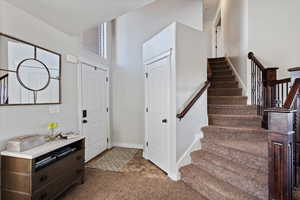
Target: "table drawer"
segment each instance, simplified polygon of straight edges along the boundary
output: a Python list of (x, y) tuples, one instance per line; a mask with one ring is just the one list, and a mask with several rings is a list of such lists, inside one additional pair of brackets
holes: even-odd
[(50, 183), (34, 193), (33, 196), (32, 200), (53, 200), (55, 199), (75, 183), (80, 183), (84, 175), (84, 166), (77, 166), (79, 167), (75, 167), (64, 174), (54, 181)]
[(32, 192), (34, 192), (39, 189), (53, 181), (57, 179), (74, 168), (82, 167), (84, 164), (84, 152), (85, 151), (81, 150), (70, 155), (61, 160), (60, 160), (45, 168), (40, 170), (33, 174), (32, 179), (32, 183), (33, 187), (32, 188)]

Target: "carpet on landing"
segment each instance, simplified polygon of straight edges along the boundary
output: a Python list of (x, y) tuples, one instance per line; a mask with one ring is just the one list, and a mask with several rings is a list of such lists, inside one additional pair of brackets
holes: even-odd
[[(181, 181), (175, 182), (169, 179), (167, 175), (151, 162), (142, 158), (142, 150), (138, 150), (132, 159), (128, 162), (124, 168), (120, 169), (120, 172), (106, 171), (98, 169), (86, 168), (85, 184), (75, 186), (65, 193), (59, 200), (208, 200), (204, 198), (191, 188), (186, 185)], [(109, 151), (100, 157), (104, 156), (109, 153)]]
[(201, 197), (199, 193), (187, 186), (181, 181), (177, 182), (172, 181), (167, 178), (151, 178), (143, 176), (136, 172), (129, 173), (111, 172), (103, 171), (95, 169), (91, 169), (87, 168), (86, 173), (86, 179), (84, 184), (76, 186), (72, 188), (63, 196), (58, 200), (207, 200)]

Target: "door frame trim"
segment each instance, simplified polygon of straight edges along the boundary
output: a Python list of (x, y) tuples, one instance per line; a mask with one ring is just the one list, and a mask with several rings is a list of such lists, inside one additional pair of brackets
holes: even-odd
[(80, 134), (80, 135), (85, 136), (83, 135), (82, 124), (82, 97), (83, 99), (82, 92), (82, 64), (87, 65), (91, 67), (95, 67), (100, 70), (106, 71), (106, 74), (108, 78), (107, 86), (106, 90), (107, 102), (107, 107), (109, 111), (108, 111), (106, 116), (107, 120), (107, 131), (106, 136), (108, 139), (107, 148), (105, 149), (110, 149), (112, 144), (111, 140), (110, 127), (110, 110), (111, 112), (110, 105), (110, 72), (109, 68), (101, 64), (89, 64), (90, 62), (83, 58), (80, 58), (78, 63), (77, 66), (77, 80), (78, 102), (78, 127)]
[[(215, 18), (213, 22), (212, 33), (212, 56), (216, 58), (217, 56), (217, 49), (216, 51), (217, 42), (216, 44), (217, 32), (216, 34), (218, 24), (220, 20), (222, 20), (222, 9), (220, 4), (219, 7), (217, 10)], [(223, 26), (221, 23), (221, 32), (222, 34), (224, 33)], [(224, 47), (224, 35), (222, 36), (223, 42), (222, 40), (223, 45), (223, 49)], [(224, 22), (220, 22), (222, 23)], [(224, 49), (223, 50), (224, 53)]]

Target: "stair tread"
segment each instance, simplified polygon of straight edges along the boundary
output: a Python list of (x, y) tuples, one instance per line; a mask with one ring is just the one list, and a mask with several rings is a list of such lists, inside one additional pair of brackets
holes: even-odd
[[(218, 72), (218, 73), (221, 72), (232, 72), (232, 71), (229, 67), (227, 68), (219, 69), (214, 71), (213, 69), (213, 73)], [(216, 68), (215, 67), (215, 69), (216, 69)]]
[(213, 125), (203, 127), (202, 130), (204, 134), (204, 138), (219, 139), (227, 140), (238, 139), (246, 139), (255, 137), (258, 138), (262, 138), (267, 139), (268, 137), (268, 131), (264, 129), (260, 128), (255, 128), (235, 127), (229, 127)]
[(209, 96), (209, 98), (242, 98), (246, 99), (249, 97), (245, 96)]
[(232, 80), (212, 80), (212, 82), (211, 80), (212, 84), (238, 84), (238, 81)]
[(262, 119), (262, 117), (258, 115), (235, 115), (219, 114), (208, 114), (209, 117), (215, 117), (230, 118), (253, 118)]
[(223, 90), (227, 91), (230, 90), (242, 90), (242, 88), (210, 88), (207, 90), (216, 90), (214, 91)]
[(182, 168), (181, 171), (183, 175), (183, 181), (184, 181), (190, 184), (195, 184), (194, 187), (200, 186), (202, 190), (197, 192), (203, 193), (201, 192), (215, 192), (222, 196), (223, 196), (224, 200), (239, 199), (247, 200), (251, 200), (258, 199), (254, 197), (233, 186), (232, 185), (221, 180), (202, 170), (194, 165), (189, 165), (187, 166)]
[(267, 134), (270, 132), (267, 130), (262, 128), (258, 128), (242, 127), (228, 127), (224, 126), (208, 125), (210, 126), (203, 127), (202, 130), (217, 129), (229, 130), (240, 131), (247, 131), (247, 132), (251, 131), (255, 132), (255, 131), (259, 132), (263, 132), (263, 133)]
[(241, 176), (245, 178), (248, 178), (256, 182), (257, 184), (264, 185), (268, 184), (268, 175), (259, 171), (255, 169), (250, 168), (246, 166), (227, 159), (219, 156), (215, 154), (208, 152), (204, 150), (201, 150), (193, 152), (192, 153), (191, 155), (193, 160), (193, 164), (197, 166), (197, 163), (202, 162), (207, 162), (222, 168), (225, 170), (229, 171), (238, 176)]
[(232, 149), (238, 150), (244, 152), (266, 159), (268, 158), (268, 141), (267, 139), (257, 138), (251, 138), (251, 139), (244, 140), (246, 139), (225, 140), (213, 139), (215, 140), (209, 139), (205, 139), (202, 141), (212, 143), (226, 147)]
[(191, 155), (193, 164), (203, 170), (213, 175), (217, 178), (223, 181), (231, 184), (250, 194), (251, 194), (261, 199), (267, 199), (268, 193), (268, 177), (267, 173), (264, 173), (260, 171), (241, 164), (209, 152), (202, 150), (191, 153)]
[(225, 105), (221, 104), (208, 104), (208, 107), (221, 108), (232, 108), (236, 109), (241, 108), (246, 109), (244, 108), (249, 109), (255, 109), (256, 111), (256, 105), (229, 105), (223, 104)]
[(235, 77), (235, 75), (233, 74), (214, 74), (214, 72), (212, 78), (217, 77)]

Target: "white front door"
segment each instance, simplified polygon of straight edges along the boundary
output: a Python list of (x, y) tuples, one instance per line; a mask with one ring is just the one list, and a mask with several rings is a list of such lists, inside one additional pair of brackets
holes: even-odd
[(167, 57), (152, 63), (146, 66), (147, 75), (146, 84), (146, 106), (148, 110), (146, 118), (146, 127), (148, 147), (148, 159), (150, 160), (164, 171), (168, 171), (169, 156), (168, 152), (169, 120), (170, 96), (170, 56)]
[(81, 64), (81, 85), (82, 107), (82, 131), (84, 136), (86, 136), (86, 161), (88, 161), (101, 153), (107, 149), (108, 137), (108, 104), (107, 100), (108, 90), (108, 84), (107, 82), (108, 72), (99, 68), (94, 67), (86, 64)]

